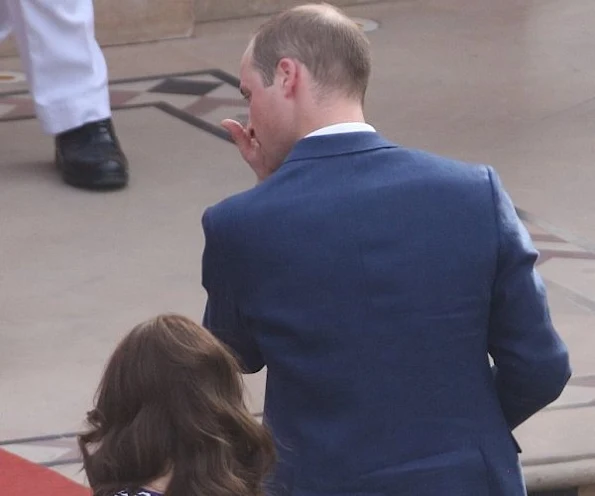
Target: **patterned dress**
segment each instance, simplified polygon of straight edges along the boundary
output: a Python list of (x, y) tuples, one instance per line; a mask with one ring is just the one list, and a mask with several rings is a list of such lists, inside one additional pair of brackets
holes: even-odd
[(143, 489), (138, 492), (132, 493), (126, 490), (124, 490), (119, 492), (114, 496), (163, 496), (163, 494), (148, 490), (144, 489)]

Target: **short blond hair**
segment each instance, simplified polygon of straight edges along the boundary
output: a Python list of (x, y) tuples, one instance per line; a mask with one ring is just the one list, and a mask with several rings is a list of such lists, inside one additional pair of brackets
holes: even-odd
[(285, 57), (299, 60), (308, 70), (321, 92), (336, 91), (357, 99), (363, 102), (368, 84), (371, 70), (371, 57), (369, 43), (361, 28), (336, 7), (324, 4), (308, 4), (290, 9), (274, 16), (261, 26), (253, 38), (250, 46), (253, 65), (261, 74), (265, 87), (273, 83), (275, 71), (280, 60)]

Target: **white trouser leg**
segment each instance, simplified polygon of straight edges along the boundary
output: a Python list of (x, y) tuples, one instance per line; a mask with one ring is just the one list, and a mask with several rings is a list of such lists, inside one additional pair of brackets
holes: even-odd
[(92, 0), (0, 0), (8, 12), (12, 27), (34, 101), (37, 115), (45, 132), (54, 135), (87, 123), (107, 118), (111, 115), (109, 99), (107, 71), (105, 60), (94, 35), (94, 16)]

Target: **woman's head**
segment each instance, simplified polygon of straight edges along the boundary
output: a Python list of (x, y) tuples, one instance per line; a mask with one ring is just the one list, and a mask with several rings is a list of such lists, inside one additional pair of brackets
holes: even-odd
[(269, 432), (253, 419), (243, 402), (241, 376), (238, 364), (227, 349), (206, 330), (185, 317), (174, 315), (162, 315), (137, 326), (121, 341), (110, 359), (97, 392), (95, 408), (86, 416), (91, 429), (79, 439), (88, 478), (96, 496), (107, 496), (126, 488), (137, 488), (171, 471), (172, 477), (166, 495), (252, 496), (261, 492), (261, 484), (274, 459), (272, 441)]

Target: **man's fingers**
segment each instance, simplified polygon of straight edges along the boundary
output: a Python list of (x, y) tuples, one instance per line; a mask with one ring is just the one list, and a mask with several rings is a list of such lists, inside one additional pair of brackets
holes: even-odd
[(263, 174), (264, 168), (262, 153), (260, 149), (260, 144), (255, 136), (254, 129), (250, 123), (245, 127), (237, 121), (230, 119), (226, 119), (221, 122), (221, 126), (229, 132), (231, 137), (245, 161), (249, 164), (261, 181), (271, 173)]
[(240, 147), (244, 147), (250, 144), (250, 138), (247, 133), (243, 126), (238, 122), (234, 120), (230, 119), (226, 119), (221, 122), (221, 126), (229, 132), (233, 141)]
[(243, 127), (239, 122), (232, 119), (225, 119), (221, 122), (221, 126), (225, 128), (227, 130), (231, 132), (233, 131), (231, 130), (238, 128), (243, 130)]

